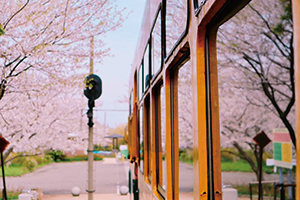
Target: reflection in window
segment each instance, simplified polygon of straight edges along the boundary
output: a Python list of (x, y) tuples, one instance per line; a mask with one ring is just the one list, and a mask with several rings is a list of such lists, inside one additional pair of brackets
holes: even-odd
[(162, 61), (161, 36), (161, 15), (160, 12), (156, 20), (156, 21), (152, 34), (152, 73), (154, 76), (160, 71), (161, 67)]
[(151, 143), (152, 138), (151, 135), (150, 120), (151, 122), (150, 115), (150, 97), (147, 97), (145, 101), (145, 117), (144, 122), (146, 126), (145, 125), (146, 131), (145, 129), (146, 145), (148, 145), (144, 148), (146, 148), (147, 160), (147, 164), (146, 168), (147, 172), (147, 175), (149, 179), (150, 182), (152, 178), (152, 161), (151, 163), (152, 156), (151, 147), (152, 141)]
[(165, 191), (167, 186), (167, 182), (166, 163), (165, 159), (166, 153), (166, 142), (165, 121), (166, 116), (165, 111), (165, 96), (164, 87), (162, 87), (157, 91), (156, 92), (156, 102), (155, 106), (156, 118), (156, 123), (155, 121), (157, 144), (158, 148), (157, 149), (158, 153), (157, 151), (158, 158), (157, 156), (158, 163), (157, 161), (158, 185), (158, 189), (161, 194), (164, 194)]
[(139, 167), (141, 172), (144, 173), (144, 137), (143, 120), (143, 107), (140, 107), (139, 112), (139, 165), (140, 165)]
[(194, 178), (193, 169), (193, 149), (192, 116), (192, 98), (191, 75), (191, 66), (190, 62), (186, 62), (179, 70), (178, 75), (178, 120), (179, 126), (178, 128), (179, 132), (178, 136), (179, 148), (179, 197), (181, 199), (193, 199), (193, 176)]
[(199, 0), (194, 0), (194, 7), (196, 10), (199, 6)]
[(169, 53), (176, 43), (180, 37), (184, 32), (186, 28), (187, 22), (187, 0), (167, 0), (166, 4), (166, 50), (167, 54)]
[(144, 72), (144, 92), (146, 87), (147, 88), (148, 87), (150, 82), (149, 71), (149, 45), (147, 45), (147, 47), (145, 51), (143, 60)]
[(142, 98), (143, 92), (144, 92), (143, 87), (144, 89), (143, 84), (143, 65), (141, 65), (139, 69), (138, 75), (139, 77), (138, 76), (139, 80), (138, 79), (139, 83), (138, 88), (139, 92), (139, 100), (143, 99)]
[(134, 102), (133, 91), (131, 91), (130, 96), (129, 108), (130, 116), (132, 115), (133, 111), (133, 106)]

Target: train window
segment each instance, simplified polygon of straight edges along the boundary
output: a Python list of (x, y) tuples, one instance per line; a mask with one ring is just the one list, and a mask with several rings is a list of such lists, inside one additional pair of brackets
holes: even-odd
[(166, 51), (168, 55), (172, 49), (176, 44), (176, 42), (180, 39), (181, 35), (185, 32), (187, 25), (187, 0), (166, 0)]
[(198, 15), (202, 7), (207, 1), (208, 0), (194, 0), (194, 6), (196, 15)]
[(139, 100), (141, 100), (143, 95), (144, 89), (143, 82), (144, 84), (143, 79), (143, 65), (141, 65), (139, 69), (138, 76), (138, 80), (139, 78), (138, 82)]
[(166, 142), (165, 121), (166, 116), (165, 111), (165, 95), (164, 88), (162, 85), (155, 93), (155, 132), (157, 140), (156, 141), (156, 146), (159, 148), (156, 148), (156, 155), (157, 155), (156, 159), (157, 167), (156, 165), (157, 175), (158, 191), (164, 196), (165, 191), (167, 187), (167, 182), (166, 163), (165, 159), (166, 153)]
[(134, 98), (133, 95), (133, 89), (130, 94), (129, 110), (130, 117), (132, 115), (133, 111)]
[(149, 65), (150, 67), (149, 61), (150, 63), (149, 58), (149, 44), (148, 44), (144, 54), (143, 60), (144, 74), (144, 92), (145, 90), (149, 85), (150, 81), (150, 76), (149, 69), (150, 71)]
[[(290, 42), (290, 38), (293, 38), (291, 19), (289, 18), (284, 21), (279, 22), (281, 14), (286, 7), (282, 7), (281, 1), (269, 1), (253, 0), (238, 13), (229, 20), (225, 19), (233, 14), (227, 15), (221, 12), (236, 10), (233, 4), (226, 6), (213, 21), (211, 26), (217, 26), (221, 23), (226, 20), (224, 24), (218, 28), (212, 27), (210, 35), (214, 34), (217, 29), (217, 50), (218, 58), (217, 62), (218, 66), (213, 66), (210, 70), (216, 71), (218, 69), (219, 106), (220, 120), (221, 159), (213, 155), (213, 162), (214, 168), (221, 162), (223, 171), (226, 164), (233, 163), (244, 163), (249, 166), (258, 161), (253, 157), (249, 156), (249, 151), (253, 155), (257, 155), (257, 147), (253, 139), (257, 134), (263, 131), (267, 134), (269, 138), (272, 138), (272, 129), (275, 127), (284, 127), (287, 123), (295, 124), (294, 117), (292, 117), (283, 123), (274, 110), (281, 106), (285, 108), (291, 102), (292, 96), (291, 88), (293, 88), (290, 74), (293, 69), (290, 58), (293, 46)], [(222, 183), (225, 185), (233, 185), (237, 183), (224, 173)], [(265, 152), (272, 153), (272, 145), (268, 144), (264, 149)], [(214, 110), (212, 110), (212, 134), (214, 129)], [(285, 110), (286, 114), (293, 116), (295, 113), (291, 110)], [(210, 52), (214, 53), (214, 46)], [(257, 178), (258, 180), (258, 173), (256, 170)], [(291, 195), (289, 199), (294, 199)], [(218, 133), (219, 129), (214, 132)]]
[(145, 129), (145, 147), (146, 155), (145, 159), (147, 159), (146, 168), (146, 172), (149, 182), (151, 182), (152, 178), (152, 165), (151, 158), (152, 160), (151, 143), (152, 145), (151, 129), (150, 108), (150, 97), (148, 96), (145, 100), (145, 115), (144, 119)]
[(159, 12), (158, 16), (155, 23), (152, 33), (152, 69), (152, 73), (154, 76), (160, 71), (162, 63), (162, 52), (161, 29), (161, 13)]
[(143, 118), (143, 107), (141, 106), (139, 110), (139, 168), (142, 173), (144, 173), (144, 135)]
[[(178, 118), (174, 120), (174, 126), (179, 125), (173, 128), (173, 151), (178, 151), (173, 153), (173, 156), (179, 157), (173, 160), (179, 160), (179, 163), (175, 163), (173, 167), (178, 169), (173, 171), (179, 173), (178, 178), (179, 195), (179, 199), (193, 199), (193, 186), (194, 182), (193, 161), (193, 137), (192, 106), (192, 97), (191, 74), (191, 64), (188, 60), (183, 66), (178, 69), (177, 73), (178, 79), (177, 84), (177, 92), (176, 89), (176, 85), (173, 86), (173, 92), (178, 94), (175, 94), (173, 99), (174, 103), (174, 109), (178, 108)], [(176, 82), (174, 80), (173, 84)], [(173, 111), (176, 113), (176, 110)]]
[(196, 10), (199, 6), (199, 0), (194, 0), (194, 7)]

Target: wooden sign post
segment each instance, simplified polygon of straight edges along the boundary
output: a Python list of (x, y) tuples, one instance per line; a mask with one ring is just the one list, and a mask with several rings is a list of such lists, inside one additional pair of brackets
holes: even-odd
[(2, 170), (3, 184), (3, 199), (6, 200), (7, 200), (7, 196), (6, 187), (5, 179), (4, 164), (3, 153), (6, 148), (9, 144), (9, 142), (1, 136), (0, 137), (0, 145), (1, 161)]
[(262, 132), (255, 136), (253, 139), (259, 147), (259, 161), (258, 165), (259, 169), (259, 185), (258, 200), (264, 199), (263, 198), (263, 193), (261, 181), (262, 181), (262, 168), (263, 148), (271, 142), (271, 141), (266, 134), (262, 131)]

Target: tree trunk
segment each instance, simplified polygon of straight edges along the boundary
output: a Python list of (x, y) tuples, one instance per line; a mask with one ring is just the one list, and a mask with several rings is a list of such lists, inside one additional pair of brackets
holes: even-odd
[[(251, 158), (243, 149), (237, 142), (234, 142), (233, 145), (238, 151), (240, 156), (239, 157), (244, 160), (248, 162), (248, 163), (251, 167), (256, 176), (257, 180), (259, 180), (259, 169), (255, 164), (255, 163)], [(262, 180), (264, 179), (262, 176)]]
[(6, 162), (5, 161), (10, 154), (11, 153), (13, 152), (14, 147), (9, 147), (11, 148), (7, 149), (3, 155), (4, 165)]

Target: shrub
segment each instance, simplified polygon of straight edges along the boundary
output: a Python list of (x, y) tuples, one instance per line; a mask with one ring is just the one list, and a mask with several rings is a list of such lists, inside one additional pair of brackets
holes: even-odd
[[(61, 161), (67, 162), (82, 161), (88, 161), (88, 155), (75, 155), (77, 156), (68, 157)], [(94, 154), (94, 160), (97, 161), (103, 160), (103, 156), (102, 155), (98, 155)]]
[(236, 150), (232, 148), (225, 148), (221, 150), (221, 161), (224, 162), (236, 162), (238, 159), (239, 158), (235, 155), (229, 152), (237, 153), (236, 152)]
[(94, 144), (94, 150), (97, 151), (112, 151), (112, 146), (102, 146), (99, 144), (100, 145)]
[(31, 173), (33, 171), (38, 164), (36, 160), (33, 158), (26, 158), (25, 163), (24, 161), (24, 165)]
[(186, 149), (179, 149), (179, 160), (183, 162), (190, 163), (194, 162), (193, 161), (193, 157), (192, 150)]
[(50, 155), (54, 162), (63, 161), (66, 157), (66, 155), (60, 150), (54, 150), (50, 151), (46, 154), (49, 155)]
[(94, 159), (95, 161), (99, 161), (103, 160), (103, 156), (101, 155), (94, 155)]
[[(8, 190), (7, 193), (7, 198), (8, 200), (11, 199), (18, 199), (18, 195), (21, 194), (21, 189), (19, 189), (17, 190), (12, 191)], [(1, 195), (3, 195), (1, 191), (0, 193), (0, 197), (2, 200), (3, 196)]]

